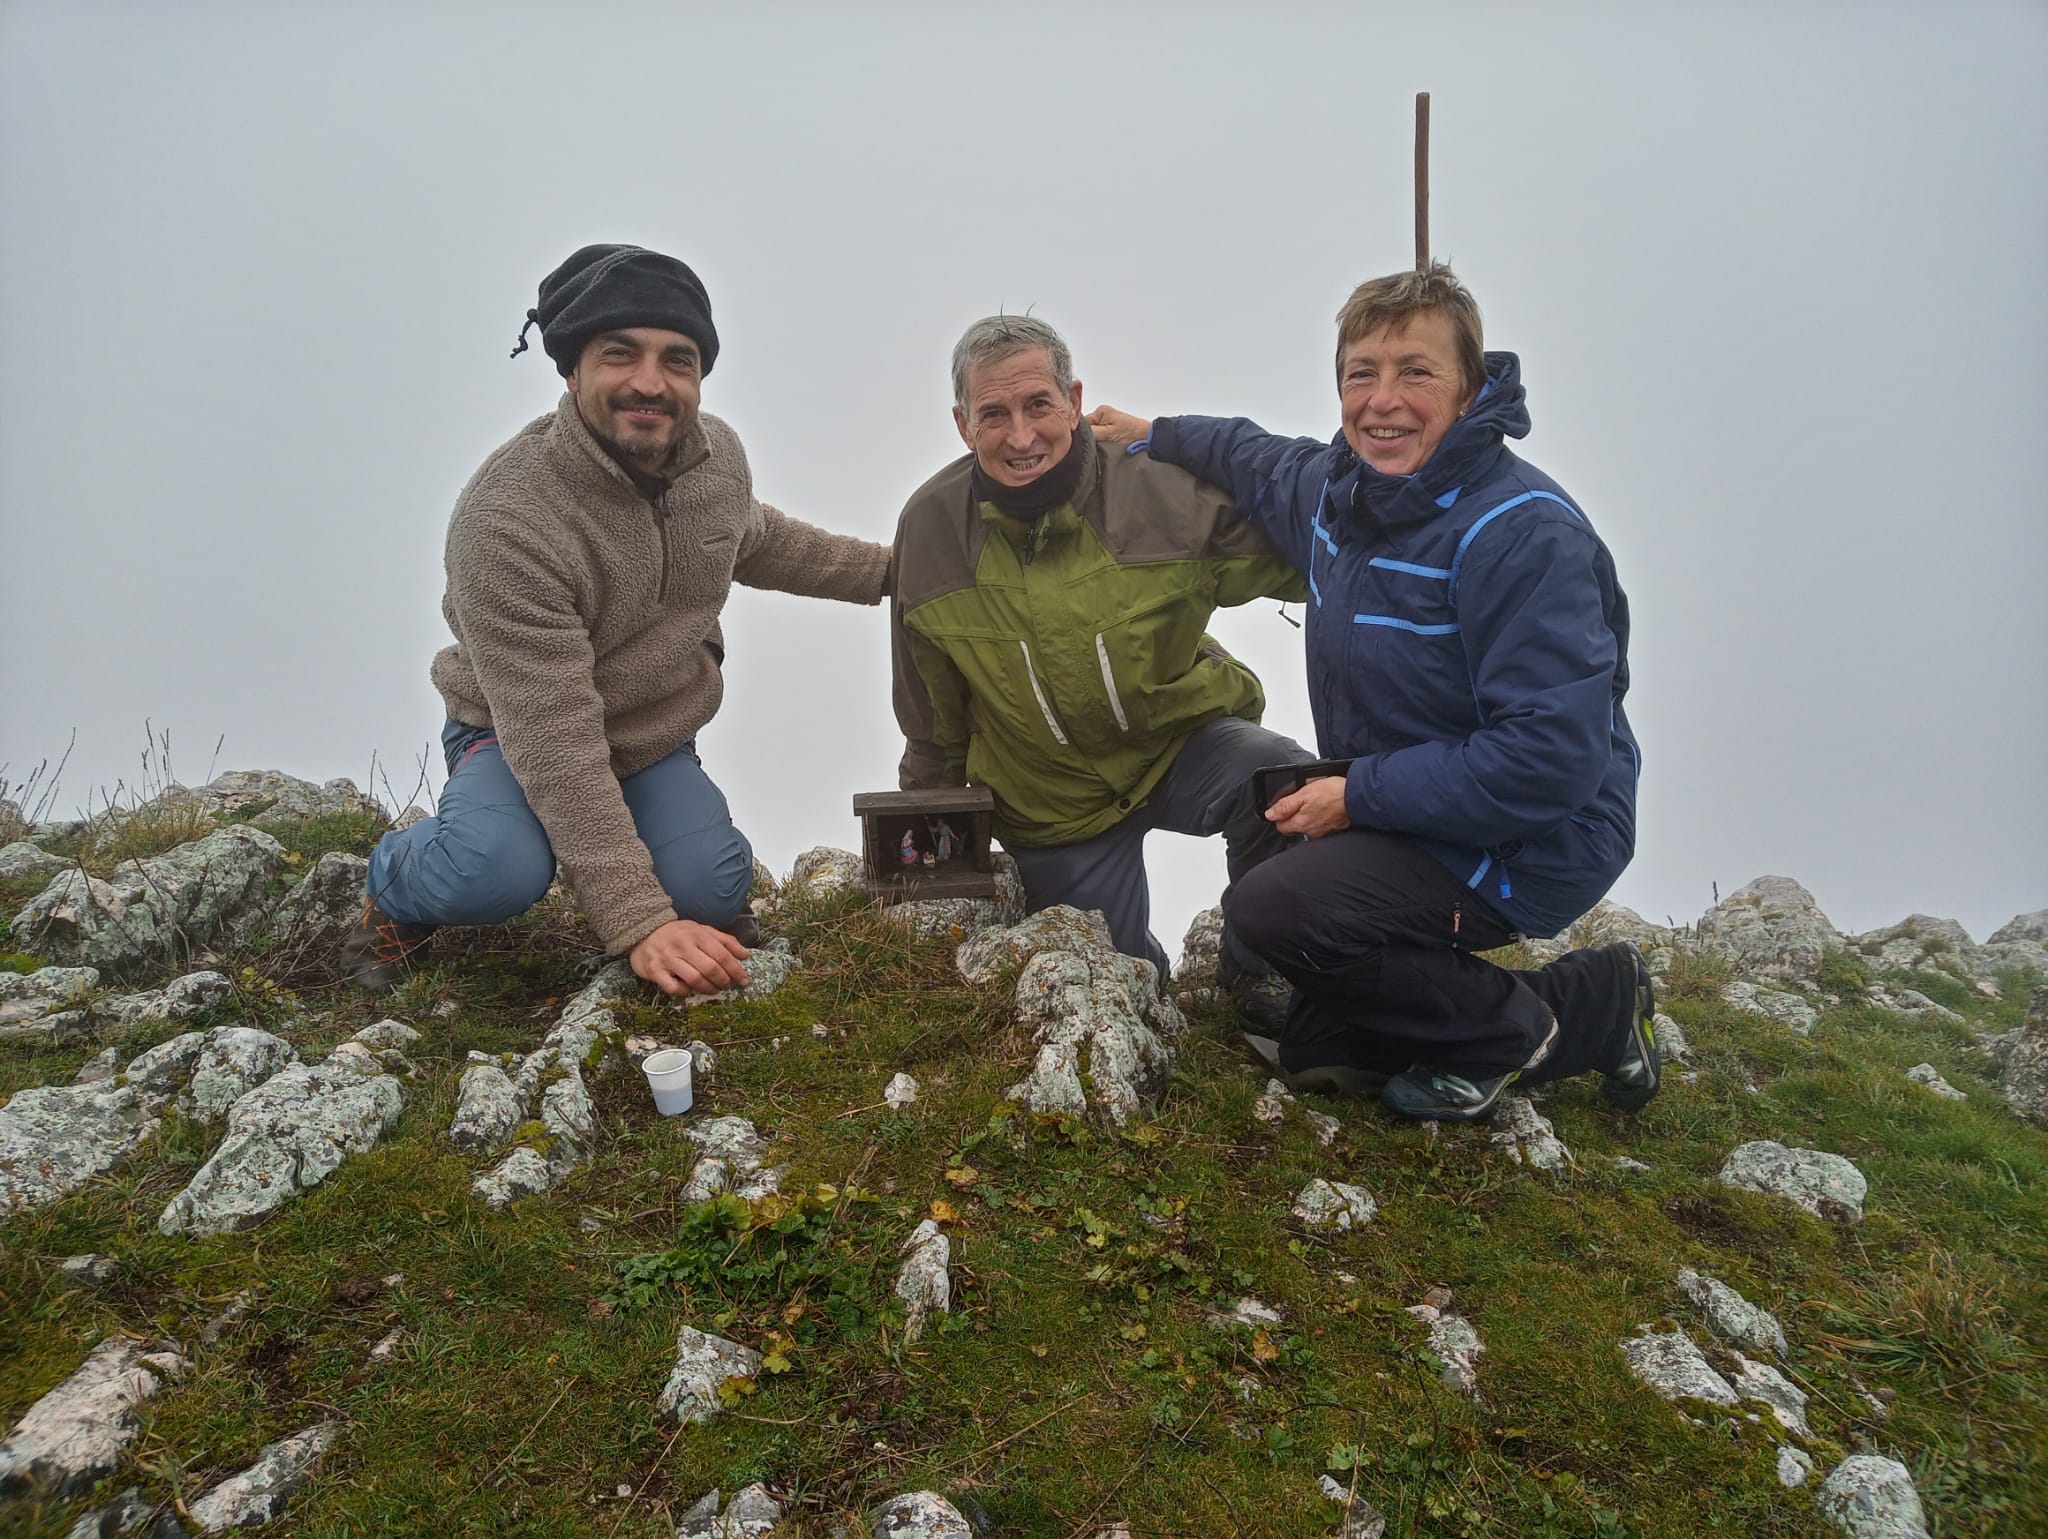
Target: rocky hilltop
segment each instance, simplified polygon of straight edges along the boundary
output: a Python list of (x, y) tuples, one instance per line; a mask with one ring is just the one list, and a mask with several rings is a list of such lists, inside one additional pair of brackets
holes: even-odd
[[(1585, 1085), (1546, 1086), (1473, 1128), (1397, 1125), (1373, 1105), (1293, 1095), (1243, 1054), (1214, 985), (1217, 911), (1195, 921), (1171, 980), (1113, 951), (1099, 917), (1061, 908), (1025, 918), (1013, 870), (992, 900), (869, 906), (851, 854), (819, 849), (755, 888), (765, 935), (747, 988), (702, 1001), (666, 1001), (601, 955), (563, 894), (503, 930), (445, 932), (400, 992), (374, 1003), (336, 989), (328, 968), (387, 812), (352, 786), (246, 771), (77, 823), (31, 823), (0, 802), (0, 1432), (0, 1530), (12, 1535), (199, 1534), (270, 1523), (291, 1534), (1048, 1535), (2039, 1535), (2048, 1517), (2048, 910), (2018, 917), (1982, 942), (1938, 917), (1843, 935), (1796, 881), (1763, 876), (1677, 930), (1607, 904), (1529, 960), (1587, 941), (1634, 940), (1658, 976), (1667, 1088), (1641, 1117), (1618, 1116)], [(696, 1107), (659, 1117), (638, 1063), (668, 1046), (691, 1050)]]

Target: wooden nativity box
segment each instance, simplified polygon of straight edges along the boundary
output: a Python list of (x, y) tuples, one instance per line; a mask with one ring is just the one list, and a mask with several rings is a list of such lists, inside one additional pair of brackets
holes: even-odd
[(862, 823), (862, 857), (866, 891), (873, 898), (889, 902), (917, 899), (994, 897), (996, 892), (992, 861), (992, 793), (983, 786), (940, 790), (861, 793), (853, 797), (853, 810)]

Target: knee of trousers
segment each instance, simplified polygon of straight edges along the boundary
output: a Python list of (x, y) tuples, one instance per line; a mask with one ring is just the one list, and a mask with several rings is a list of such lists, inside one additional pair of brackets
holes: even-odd
[[(422, 925), (489, 925), (502, 923), (533, 907), (546, 895), (555, 873), (555, 858), (543, 834), (513, 818), (498, 824), (471, 817), (457, 822), (425, 821), (381, 841), (370, 869), (369, 898), (396, 919)], [(419, 831), (424, 837), (406, 838)]]
[(1270, 961), (1286, 949), (1298, 949), (1304, 921), (1299, 890), (1280, 873), (1285, 861), (1275, 860), (1260, 864), (1237, 879), (1225, 893), (1222, 905), (1225, 926), (1240, 946)]
[(745, 835), (728, 823), (716, 832), (682, 838), (653, 853), (657, 875), (678, 917), (721, 927), (738, 917), (746, 908), (753, 881), (753, 850)]

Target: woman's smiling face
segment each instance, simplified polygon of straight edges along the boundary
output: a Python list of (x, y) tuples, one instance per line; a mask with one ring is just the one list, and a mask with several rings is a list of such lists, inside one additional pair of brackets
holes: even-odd
[(1367, 335), (1346, 348), (1338, 375), (1344, 436), (1358, 457), (1377, 471), (1393, 475), (1413, 474), (1427, 462), (1448, 429), (1474, 399), (1477, 383), (1462, 380), (1453, 321), (1439, 311), (1417, 314), (1399, 327), (1385, 327)]

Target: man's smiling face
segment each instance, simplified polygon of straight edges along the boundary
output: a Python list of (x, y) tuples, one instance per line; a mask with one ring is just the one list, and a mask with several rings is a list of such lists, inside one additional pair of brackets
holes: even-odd
[(586, 426), (620, 458), (645, 471), (658, 469), (695, 422), (701, 401), (701, 356), (697, 341), (681, 333), (648, 326), (604, 332), (588, 340), (567, 383)]
[(956, 405), (954, 415), (962, 440), (974, 453), (984, 473), (1000, 485), (1024, 487), (1057, 464), (1066, 456), (1081, 415), (1081, 384), (1076, 380), (1065, 393), (1058, 386), (1048, 350), (1036, 346), (973, 370), (968, 376), (965, 408)]

